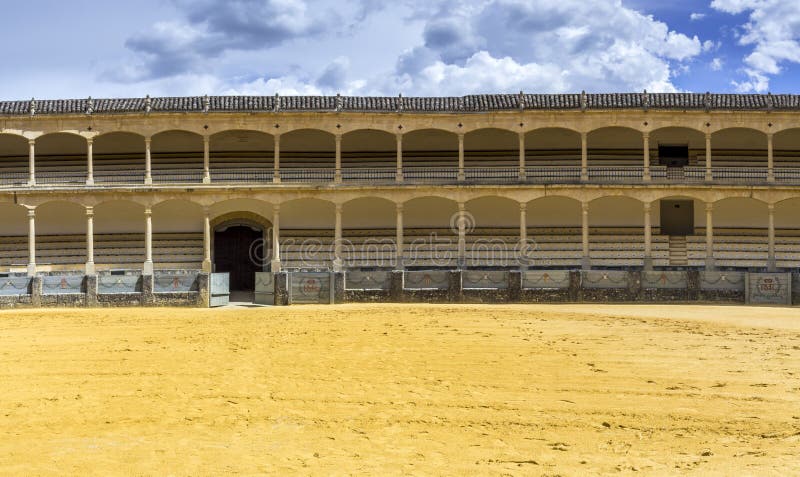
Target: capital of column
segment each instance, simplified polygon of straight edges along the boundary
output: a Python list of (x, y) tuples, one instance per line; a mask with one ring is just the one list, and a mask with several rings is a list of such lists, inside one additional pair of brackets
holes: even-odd
[(705, 205), (706, 212), (712, 212), (713, 210), (713, 202), (707, 202)]
[(29, 219), (31, 219), (35, 218), (35, 207), (28, 207), (27, 215)]
[(335, 204), (335, 210), (337, 214), (341, 214), (343, 207), (343, 205), (339, 203)]
[(273, 206), (273, 212), (276, 216), (277, 215), (280, 213), (281, 206), (278, 204), (274, 205)]
[(642, 135), (644, 140), (649, 140), (650, 136), (650, 133), (648, 132), (643, 132)]
[(462, 214), (465, 210), (465, 203), (463, 202), (458, 202), (458, 206), (459, 212), (462, 212)]
[(29, 146), (35, 146), (35, 144), (36, 140), (34, 139), (29, 139), (28, 142)]
[(768, 211), (770, 214), (774, 213), (775, 208), (775, 204), (773, 203), (767, 203)]
[(210, 142), (210, 135), (206, 134), (204, 136), (203, 134), (203, 139), (204, 145), (208, 145)]
[(396, 206), (396, 211), (398, 212), (402, 212), (404, 208), (404, 204), (402, 203), (397, 203)]
[(145, 145), (149, 147), (151, 145), (152, 141), (152, 137), (150, 136), (146, 136), (144, 139)]
[(87, 217), (91, 218), (92, 217), (94, 216), (94, 207), (92, 206), (86, 206), (85, 209)]
[(145, 208), (144, 213), (145, 216), (149, 218), (150, 217), (152, 216), (152, 209), (150, 208)]
[(649, 213), (651, 210), (652, 204), (649, 202), (644, 202), (643, 205), (644, 212)]
[(589, 202), (582, 202), (581, 204), (582, 208), (582, 212), (585, 214), (587, 214), (589, 210)]
[(525, 211), (527, 210), (527, 203), (523, 202), (519, 204), (520, 211), (524, 212)]

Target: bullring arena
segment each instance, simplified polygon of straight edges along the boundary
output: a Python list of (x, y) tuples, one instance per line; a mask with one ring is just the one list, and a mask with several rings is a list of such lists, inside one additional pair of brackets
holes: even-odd
[(643, 94), (487, 95), (435, 98), (395, 97), (209, 97), (0, 101), (0, 309), (0, 369), (6, 390), (0, 397), (0, 474), (378, 474), (599, 475), (603, 474), (784, 475), (800, 472), (795, 454), (800, 434), (800, 345), (796, 305), (800, 295), (800, 96), (786, 95)]

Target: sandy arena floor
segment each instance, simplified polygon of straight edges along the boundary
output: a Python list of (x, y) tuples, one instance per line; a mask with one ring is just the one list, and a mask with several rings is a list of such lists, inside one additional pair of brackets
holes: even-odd
[(800, 309), (681, 306), (442, 306), (354, 305), (350, 306), (235, 310), (94, 310), (9, 311), (0, 315), (0, 475), (218, 475), (222, 474), (319, 475), (591, 475), (602, 474), (673, 475), (800, 475)]

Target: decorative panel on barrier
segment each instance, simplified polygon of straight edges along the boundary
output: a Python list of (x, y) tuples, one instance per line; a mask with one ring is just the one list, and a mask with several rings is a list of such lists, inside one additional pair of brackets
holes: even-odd
[(54, 295), (77, 294), (83, 293), (83, 285), (84, 279), (83, 275), (46, 275), (42, 277), (42, 293), (45, 295)]
[(274, 305), (274, 288), (275, 284), (274, 279), (274, 274), (271, 272), (255, 272), (255, 287), (254, 300), (255, 304), (266, 305)]
[(445, 271), (406, 271), (404, 279), (404, 289), (448, 290), (449, 288), (449, 272)]
[(209, 278), (210, 290), (210, 307), (216, 307), (228, 305), (230, 301), (230, 277), (229, 273), (212, 273)]
[(197, 291), (197, 280), (198, 272), (184, 273), (172, 273), (156, 272), (154, 276), (154, 292), (159, 293), (172, 293)]
[(323, 272), (291, 272), (289, 275), (290, 286), (289, 287), (289, 304), (328, 304), (333, 302), (331, 283), (331, 274)]
[(774, 304), (791, 305), (792, 292), (791, 273), (748, 273), (746, 277), (746, 302), (753, 304)]
[(120, 294), (141, 293), (142, 289), (142, 282), (141, 275), (102, 275), (98, 277), (98, 294)]
[(745, 283), (745, 273), (741, 272), (721, 271), (704, 271), (700, 273), (700, 289), (706, 291), (732, 291), (739, 292), (744, 291)]
[(7, 296), (30, 295), (30, 285), (31, 279), (28, 277), (4, 277), (0, 279), (0, 296)]
[(582, 271), (582, 288), (609, 289), (628, 288), (629, 277), (628, 272), (616, 270)]
[(522, 280), (522, 287), (525, 289), (565, 289), (570, 287), (570, 271), (549, 270), (547, 271), (527, 271), (523, 273)]
[(680, 271), (644, 271), (642, 274), (642, 287), (648, 289), (686, 289), (688, 285), (687, 275), (686, 272)]
[(345, 288), (351, 290), (389, 290), (391, 279), (391, 272), (385, 271), (348, 271), (345, 275)]
[(462, 288), (467, 289), (508, 289), (508, 272), (504, 271), (464, 271), (462, 274)]
[(792, 293), (795, 298), (795, 302), (800, 302), (800, 273), (793, 273), (792, 276)]

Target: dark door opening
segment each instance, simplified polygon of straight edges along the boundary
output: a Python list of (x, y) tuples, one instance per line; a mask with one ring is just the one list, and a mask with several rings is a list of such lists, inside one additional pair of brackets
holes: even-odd
[(255, 288), (255, 273), (262, 271), (258, 259), (255, 255), (263, 235), (262, 230), (255, 230), (247, 226), (232, 226), (214, 233), (214, 263), (215, 273), (230, 273), (230, 290), (253, 292)]
[(688, 145), (659, 145), (658, 149), (659, 159), (659, 164), (663, 166), (672, 167), (683, 167), (688, 165), (689, 161), (689, 150)]
[(693, 201), (689, 200), (661, 200), (660, 205), (660, 220), (661, 234), (668, 235), (676, 235), (680, 236), (691, 235), (694, 233), (694, 216)]

